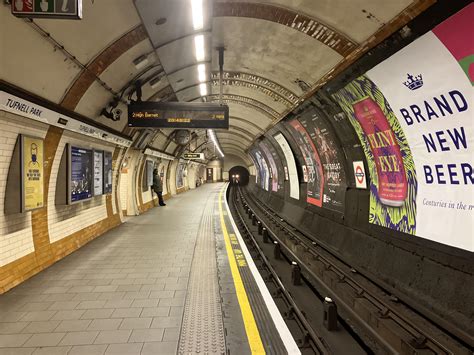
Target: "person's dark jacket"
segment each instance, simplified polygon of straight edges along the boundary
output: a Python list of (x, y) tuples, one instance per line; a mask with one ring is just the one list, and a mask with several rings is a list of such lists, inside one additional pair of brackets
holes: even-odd
[(163, 192), (163, 188), (161, 179), (159, 175), (154, 175), (153, 179), (153, 183), (152, 188), (156, 193), (161, 192)]

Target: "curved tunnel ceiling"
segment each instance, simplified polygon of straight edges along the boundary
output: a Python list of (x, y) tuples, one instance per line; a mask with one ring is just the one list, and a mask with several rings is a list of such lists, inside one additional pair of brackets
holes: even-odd
[[(323, 0), (319, 1), (307, 0), (232, 1), (228, 0), (203, 1), (205, 8), (204, 27), (198, 31), (193, 30), (189, 1), (150, 0), (94, 1), (85, 0), (82, 21), (60, 21), (44, 19), (24, 20), (12, 17), (7, 6), (1, 6), (1, 20), (15, 36), (23, 39), (21, 46), (10, 36), (3, 36), (2, 50), (9, 53), (3, 64), (2, 78), (6, 81), (126, 134), (134, 133), (126, 125), (126, 117), (114, 122), (99, 114), (114, 98), (121, 98), (120, 108), (126, 113), (126, 99), (132, 90), (130, 83), (137, 79), (143, 80), (143, 99), (155, 101), (181, 100), (192, 101), (201, 100), (196, 69), (197, 65), (190, 40), (198, 32), (203, 34), (207, 48), (203, 62), (206, 66), (208, 93), (204, 101), (219, 102), (219, 72), (217, 46), (224, 46), (223, 100), (230, 108), (230, 131), (216, 131), (224, 150), (243, 152), (254, 140), (296, 107), (316, 89), (356, 60), (364, 53), (431, 5), (435, 0), (400, 0), (385, 2), (375, 2), (371, 0)], [(17, 69), (17, 63), (32, 54), (37, 58), (36, 67), (55, 69), (42, 71), (27, 68), (20, 74)], [(133, 63), (139, 57), (146, 57), (146, 65), (138, 70)], [(158, 142), (167, 141), (161, 138), (156, 144), (156, 149), (165, 149)], [(172, 131), (163, 130), (166, 136)]]

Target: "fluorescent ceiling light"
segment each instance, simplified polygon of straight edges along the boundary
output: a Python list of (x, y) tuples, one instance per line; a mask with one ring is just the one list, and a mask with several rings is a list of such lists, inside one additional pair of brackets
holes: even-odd
[(199, 62), (204, 61), (205, 57), (204, 42), (204, 35), (201, 34), (194, 37), (195, 46), (195, 50), (196, 60)]
[(191, 0), (192, 10), (193, 24), (194, 30), (201, 30), (203, 27), (203, 1), (201, 0)]
[(201, 83), (199, 87), (200, 89), (200, 95), (202, 96), (206, 96), (207, 94), (207, 84), (205, 83)]
[(205, 82), (206, 80), (206, 68), (205, 64), (199, 64), (198, 67), (198, 77), (200, 82)]
[(145, 67), (148, 63), (149, 61), (147, 56), (145, 55), (140, 56), (140, 57), (133, 60), (133, 64), (135, 65), (136, 69), (140, 70), (141, 69)]

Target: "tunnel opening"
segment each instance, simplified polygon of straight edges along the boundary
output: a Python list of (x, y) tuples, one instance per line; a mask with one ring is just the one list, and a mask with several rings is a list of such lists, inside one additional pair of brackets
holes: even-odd
[(238, 183), (239, 185), (244, 186), (248, 184), (250, 175), (248, 169), (242, 166), (233, 166), (229, 171), (229, 180), (231, 184), (236, 184)]

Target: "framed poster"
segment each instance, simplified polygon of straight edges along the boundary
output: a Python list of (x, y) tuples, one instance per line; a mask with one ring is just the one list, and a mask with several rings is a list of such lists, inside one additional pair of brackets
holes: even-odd
[(153, 176), (154, 162), (150, 160), (147, 160), (146, 163), (146, 167), (147, 185), (148, 187), (153, 185)]
[(276, 133), (273, 137), (278, 144), (282, 151), (285, 157), (286, 164), (285, 169), (285, 179), (290, 181), (290, 197), (295, 199), (299, 199), (299, 193), (300, 195), (299, 187), (299, 183), (297, 169), (295, 159), (292, 151), (287, 140), (281, 133)]
[(73, 203), (92, 198), (93, 193), (93, 150), (72, 146), (70, 146), (69, 159), (69, 184), (68, 195), (69, 203)]
[(104, 160), (103, 169), (103, 192), (104, 194), (108, 194), (112, 193), (112, 184), (113, 178), (112, 180), (113, 175), (112, 162), (112, 153), (110, 152), (104, 151), (104, 157), (103, 162)]
[(94, 157), (93, 164), (94, 184), (93, 186), (94, 196), (98, 196), (103, 194), (103, 177), (104, 172), (103, 165), (103, 158), (104, 154), (103, 151), (95, 151), (94, 149), (93, 156)]
[(21, 158), (22, 194), (22, 204), (21, 211), (23, 212), (33, 210), (44, 206), (44, 186), (43, 161), (44, 140), (40, 138), (20, 135)]

